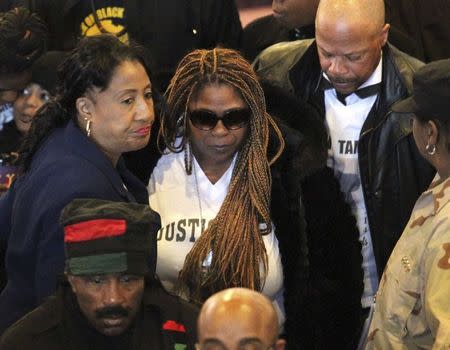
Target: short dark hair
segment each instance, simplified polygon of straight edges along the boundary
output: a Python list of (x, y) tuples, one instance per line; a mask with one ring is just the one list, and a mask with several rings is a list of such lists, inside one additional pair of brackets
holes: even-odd
[(117, 67), (122, 63), (126, 61), (136, 61), (142, 64), (148, 75), (150, 76), (147, 53), (143, 47), (132, 43), (129, 45), (122, 43), (116, 36), (109, 34), (96, 35), (98, 36), (86, 37), (80, 40), (78, 44), (61, 66), (59, 73), (59, 81), (58, 98), (60, 105), (74, 117), (76, 100), (94, 87), (102, 91), (107, 89)]
[(11, 73), (19, 73), (30, 68), (33, 62), (45, 51), (48, 35), (47, 29), (45, 24), (38, 16), (27, 9), (20, 7), (0, 14), (0, 74)]
[(150, 78), (148, 52), (141, 46), (133, 44), (127, 45), (111, 34), (100, 34), (100, 35), (83, 38), (60, 66), (58, 73), (59, 82), (56, 97), (40, 108), (32, 123), (31, 128), (25, 139), (19, 152), (20, 156), (20, 173), (27, 171), (33, 155), (38, 148), (40, 143), (53, 129), (66, 125), (70, 119), (76, 119), (76, 100), (94, 87), (102, 91), (107, 89), (116, 69), (122, 63), (128, 61), (136, 61), (142, 64)]

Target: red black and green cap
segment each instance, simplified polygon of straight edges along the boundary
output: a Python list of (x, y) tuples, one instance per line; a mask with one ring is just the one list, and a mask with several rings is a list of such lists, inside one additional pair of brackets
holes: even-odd
[(156, 268), (156, 239), (157, 233), (160, 228), (160, 216), (148, 206), (135, 203), (115, 202), (96, 199), (74, 199), (63, 209), (60, 219), (60, 223), (64, 229), (64, 235), (66, 259), (66, 272), (73, 275), (107, 274), (124, 272), (139, 275), (149, 274), (154, 276)]

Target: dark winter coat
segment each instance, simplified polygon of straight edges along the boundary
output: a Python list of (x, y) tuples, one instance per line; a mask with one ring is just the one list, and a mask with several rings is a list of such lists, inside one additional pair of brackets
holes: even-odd
[(6, 267), (8, 282), (0, 297), (0, 334), (7, 327), (40, 304), (47, 297), (55, 292), (57, 284), (57, 275), (64, 271), (64, 252), (63, 231), (59, 224), (59, 217), (62, 209), (74, 198), (96, 198), (108, 200), (148, 203), (148, 194), (145, 186), (127, 170), (121, 158), (115, 168), (111, 162), (101, 151), (79, 128), (72, 120), (64, 127), (55, 129), (42, 144), (34, 156), (29, 170), (18, 178), (7, 193), (0, 198), (0, 240), (7, 240)]
[(21, 142), (23, 138), (23, 135), (17, 128), (14, 121), (9, 122), (4, 124), (3, 128), (0, 132), (0, 152), (1, 154), (14, 152), (18, 152), (19, 147)]
[[(272, 168), (272, 194), (271, 213), (275, 226), (283, 265), (285, 297), (287, 349), (354, 349), (361, 326), (361, 297), (363, 290), (363, 279), (361, 247), (355, 219), (340, 190), (340, 186), (332, 169), (326, 167), (326, 133), (324, 125), (313, 108), (277, 88), (263, 83), (269, 113), (275, 117), (283, 118), (284, 122), (279, 122), (283, 132), (286, 144), (286, 148), (280, 160), (276, 162)], [(303, 233), (305, 231), (308, 255), (304, 256), (304, 242)], [(289, 123), (295, 130), (285, 127), (284, 121)], [(306, 232), (301, 222), (306, 222)], [(303, 277), (307, 271), (307, 279)]]
[[(96, 332), (99, 338), (106, 338), (88, 327), (86, 320), (82, 317), (78, 307), (74, 308), (69, 301), (75, 298), (67, 294), (72, 294), (68, 282), (63, 282), (57, 293), (36, 309), (28, 314), (8, 329), (0, 339), (0, 349), (5, 350), (85, 350), (90, 349), (92, 339), (96, 337)], [(195, 307), (169, 294), (159, 286), (146, 286), (140, 313), (134, 327), (130, 341), (134, 345), (126, 349), (139, 350), (147, 349), (152, 350), (172, 350), (177, 349), (176, 343), (180, 349), (194, 350), (196, 338), (196, 322), (198, 311)], [(146, 325), (153, 328), (142, 330)], [(188, 345), (182, 348), (182, 344)], [(78, 321), (77, 316), (82, 320)]]
[[(375, 258), (379, 276), (381, 276), (388, 258), (408, 220), (415, 202), (419, 196), (428, 186), (434, 176), (435, 171), (420, 155), (414, 142), (409, 118), (391, 111), (391, 105), (411, 94), (413, 72), (424, 64), (389, 45), (383, 47), (383, 62), (381, 91), (361, 130), (358, 148), (359, 166), (362, 186), (368, 217)], [(260, 55), (255, 62), (258, 74), (315, 106), (324, 121), (325, 113), (323, 99), (323, 92), (319, 87), (319, 82), (322, 76), (315, 40), (303, 40), (295, 42), (277, 44), (269, 48)]]
[[(279, 106), (275, 106), (276, 100), (288, 110), (305, 114), (304, 122), (310, 124), (305, 135), (279, 122), (286, 144), (284, 152), (272, 167), (271, 213), (279, 246), (284, 278), (284, 307), (286, 315), (283, 338), (286, 338), (289, 350), (306, 349), (326, 349), (329, 344), (345, 344), (343, 348), (353, 340), (360, 327), (360, 300), (363, 288), (361, 262), (361, 247), (355, 221), (349, 207), (345, 202), (338, 183), (331, 169), (325, 167), (325, 153), (326, 134), (322, 129), (324, 124), (317, 118), (315, 110), (303, 104), (298, 108), (297, 102), (293, 104), (272, 92), (268, 99), (269, 110), (279, 110)], [(273, 154), (277, 148), (272, 137), (268, 154)], [(158, 160), (153, 158), (149, 171), (152, 171)]]

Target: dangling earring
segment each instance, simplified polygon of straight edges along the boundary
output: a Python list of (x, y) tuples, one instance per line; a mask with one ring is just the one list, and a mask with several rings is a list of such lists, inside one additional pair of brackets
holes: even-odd
[(184, 128), (182, 129), (186, 130), (186, 114), (184, 111), (177, 120), (176, 123), (176, 127), (177, 129)]
[(90, 137), (91, 133), (91, 120), (87, 118), (83, 118), (86, 120), (86, 125), (85, 130), (88, 137)]
[(187, 175), (191, 175), (192, 173), (192, 164), (193, 158), (190, 141), (189, 141), (187, 133), (188, 133), (187, 124), (187, 116), (186, 112), (183, 112), (179, 119), (177, 121), (178, 128), (181, 127), (184, 129), (184, 136), (185, 140), (187, 140), (185, 144), (184, 154), (184, 158), (185, 168)]
[(191, 146), (189, 141), (187, 141), (185, 146), (184, 153), (184, 158), (185, 168), (187, 175), (191, 175), (192, 173), (192, 165), (193, 157), (191, 149)]
[(436, 145), (432, 144), (427, 144), (425, 148), (425, 149), (429, 155), (433, 156), (436, 152)]

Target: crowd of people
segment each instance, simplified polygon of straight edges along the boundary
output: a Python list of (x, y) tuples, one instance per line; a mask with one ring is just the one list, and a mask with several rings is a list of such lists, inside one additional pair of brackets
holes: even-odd
[(273, 0), (274, 15), (259, 20), (242, 30), (235, 2), (224, 0), (43, 1), (13, 0), (0, 16), (0, 349), (222, 349), (312, 349), (438, 349), (450, 346), (450, 238), (447, 208), (450, 170), (450, 63), (448, 42), (430, 52), (397, 22), (392, 23), (394, 2), (379, 0)]

